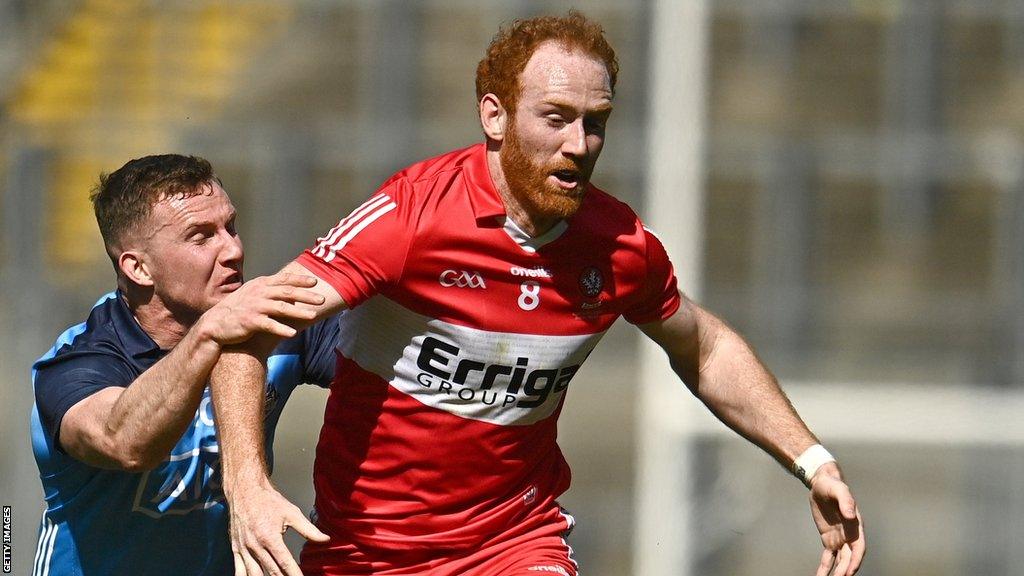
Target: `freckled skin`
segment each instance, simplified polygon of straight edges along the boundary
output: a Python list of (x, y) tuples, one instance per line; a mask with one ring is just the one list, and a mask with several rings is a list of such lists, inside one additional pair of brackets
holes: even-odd
[(542, 234), (562, 219), (571, 217), (578, 210), (604, 142), (604, 128), (612, 109), (612, 93), (607, 69), (602, 61), (579, 51), (568, 50), (553, 41), (539, 46), (520, 75), (521, 90), (514, 114), (510, 114), (508, 128), (498, 153), (498, 163), (491, 162), (492, 172), (509, 214), (518, 225), (533, 235)]
[(148, 271), (153, 281), (151, 299), (145, 305), (152, 309), (165, 308), (182, 327), (189, 326), (203, 313), (241, 285), (244, 254), (241, 241), (235, 229), (235, 209), (223, 189), (213, 182), (204, 193), (185, 198), (175, 197), (162, 200), (154, 205), (149, 218), (134, 243), (136, 249), (144, 255)]

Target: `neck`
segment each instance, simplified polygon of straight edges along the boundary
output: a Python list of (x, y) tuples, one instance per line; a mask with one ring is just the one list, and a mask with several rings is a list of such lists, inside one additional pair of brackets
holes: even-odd
[(518, 227), (532, 237), (538, 237), (549, 231), (559, 222), (560, 218), (531, 214), (518, 198), (513, 194), (502, 169), (498, 148), (489, 144), (487, 152), (487, 162), (492, 182), (495, 186), (504, 205), (507, 214)]
[(141, 327), (154, 341), (161, 349), (168, 350), (178, 344), (187, 332), (192, 323), (186, 325), (171, 312), (155, 295), (151, 295), (147, 298), (138, 298), (138, 295), (130, 295), (126, 293), (125, 298), (131, 312)]

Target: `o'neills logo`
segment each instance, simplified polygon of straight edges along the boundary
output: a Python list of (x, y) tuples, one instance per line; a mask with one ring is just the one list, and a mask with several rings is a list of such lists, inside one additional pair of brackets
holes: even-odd
[(519, 356), (514, 365), (490, 364), (461, 356), (462, 350), (457, 346), (428, 336), (424, 340), (417, 359), (417, 366), (421, 371), (415, 379), (422, 387), (435, 389), (437, 392), (451, 394), (466, 402), (477, 401), (487, 405), (504, 407), (535, 408), (543, 404), (551, 394), (564, 391), (581, 365), (574, 365), (548, 369), (533, 369), (530, 365), (530, 358)]
[(449, 269), (442, 272), (439, 278), (439, 283), (444, 287), (475, 288), (486, 288), (485, 282), (481, 275), (477, 272), (458, 271)]
[(542, 267), (532, 268), (533, 269), (512, 266), (510, 269), (511, 276), (535, 278), (551, 278), (552, 276), (550, 271)]

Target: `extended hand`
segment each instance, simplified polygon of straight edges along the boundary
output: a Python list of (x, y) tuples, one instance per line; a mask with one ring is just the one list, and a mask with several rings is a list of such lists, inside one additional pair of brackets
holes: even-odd
[(813, 518), (820, 535), (824, 549), (816, 576), (852, 576), (859, 570), (866, 548), (862, 519), (854, 499), (848, 487), (844, 482), (837, 466), (832, 463), (821, 467), (811, 480), (810, 504)]
[(231, 544), (234, 558), (235, 576), (262, 576), (265, 571), (272, 576), (302, 576), (300, 569), (284, 543), (283, 536), (289, 527), (308, 540), (324, 542), (330, 538), (314, 526), (299, 509), (282, 496), (268, 481), (236, 493), (229, 503)]
[(228, 295), (203, 315), (200, 322), (211, 338), (223, 346), (244, 342), (258, 333), (266, 333), (289, 339), (296, 334), (296, 329), (287, 323), (303, 323), (315, 319), (315, 306), (324, 303), (324, 297), (306, 288), (312, 288), (318, 282), (314, 277), (294, 274), (280, 273), (272, 276), (257, 278), (247, 282), (234, 292)]

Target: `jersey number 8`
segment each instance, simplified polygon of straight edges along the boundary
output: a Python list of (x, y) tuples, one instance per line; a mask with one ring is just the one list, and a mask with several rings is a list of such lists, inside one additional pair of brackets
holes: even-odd
[(531, 311), (537, 308), (540, 303), (540, 285), (534, 281), (525, 281), (520, 285), (521, 293), (518, 299), (518, 306), (525, 311)]

